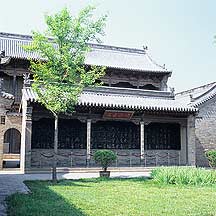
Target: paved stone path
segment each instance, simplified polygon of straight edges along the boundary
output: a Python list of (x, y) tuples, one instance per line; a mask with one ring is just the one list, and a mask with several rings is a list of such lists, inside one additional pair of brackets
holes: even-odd
[(0, 174), (0, 216), (5, 216), (6, 214), (6, 209), (5, 198), (10, 195), (17, 192), (24, 193), (28, 193), (28, 189), (23, 182), (22, 177), (21, 175), (15, 174)]
[[(0, 171), (0, 216), (6, 216), (6, 205), (5, 201), (6, 197), (12, 194), (17, 192), (22, 193), (27, 193), (30, 191), (27, 187), (23, 182), (23, 181), (28, 180), (51, 180), (51, 174), (21, 174), (20, 175), (18, 171), (9, 172), (11, 171)], [(73, 179), (88, 178), (92, 178), (99, 177), (99, 173), (97, 172), (88, 173), (86, 172), (74, 172), (72, 173), (58, 173), (58, 179)], [(119, 177), (123, 178), (138, 177), (147, 177), (151, 174), (148, 172), (111, 172), (111, 177)]]

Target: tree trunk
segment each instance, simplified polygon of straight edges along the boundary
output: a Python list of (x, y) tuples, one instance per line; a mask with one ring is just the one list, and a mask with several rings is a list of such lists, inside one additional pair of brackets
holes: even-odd
[(54, 132), (54, 153), (53, 162), (52, 177), (52, 181), (55, 182), (57, 181), (57, 161), (58, 145), (58, 115), (56, 114), (54, 114), (55, 121)]
[(55, 117), (55, 121), (54, 134), (54, 153), (57, 154), (58, 152), (58, 115), (55, 114), (54, 117)]

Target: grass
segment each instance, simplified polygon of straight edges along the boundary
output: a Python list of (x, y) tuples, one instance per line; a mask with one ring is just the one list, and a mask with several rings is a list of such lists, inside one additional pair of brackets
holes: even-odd
[(216, 171), (214, 170), (207, 170), (203, 168), (187, 167), (160, 167), (155, 169), (154, 169), (151, 174), (155, 181), (159, 183), (167, 184), (186, 185), (198, 185), (202, 186), (209, 185), (215, 185), (216, 183)]
[(107, 180), (103, 179), (69, 180), (63, 180), (54, 185), (48, 181), (27, 181), (26, 184), (31, 189), (32, 193), (28, 195), (22, 194), (14, 194), (8, 198), (8, 216), (15, 216), (164, 216), (188, 216), (186, 215), (195, 216), (211, 216), (216, 215), (216, 187), (181, 186), (160, 184), (152, 180), (146, 180), (142, 178), (135, 178), (131, 179), (113, 179)]

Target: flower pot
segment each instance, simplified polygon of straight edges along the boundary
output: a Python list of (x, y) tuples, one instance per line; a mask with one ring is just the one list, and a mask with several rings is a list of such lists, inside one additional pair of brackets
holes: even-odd
[(99, 174), (100, 172), (100, 177), (102, 177), (109, 178), (110, 176), (110, 171), (100, 171)]

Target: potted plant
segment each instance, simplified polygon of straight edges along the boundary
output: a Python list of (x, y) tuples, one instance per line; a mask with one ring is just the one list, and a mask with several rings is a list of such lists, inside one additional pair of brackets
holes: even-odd
[(101, 165), (103, 170), (101, 171), (100, 172), (100, 177), (110, 177), (110, 171), (107, 171), (108, 166), (117, 159), (117, 156), (113, 151), (109, 150), (99, 150), (94, 153), (93, 157), (96, 163), (100, 164)]

